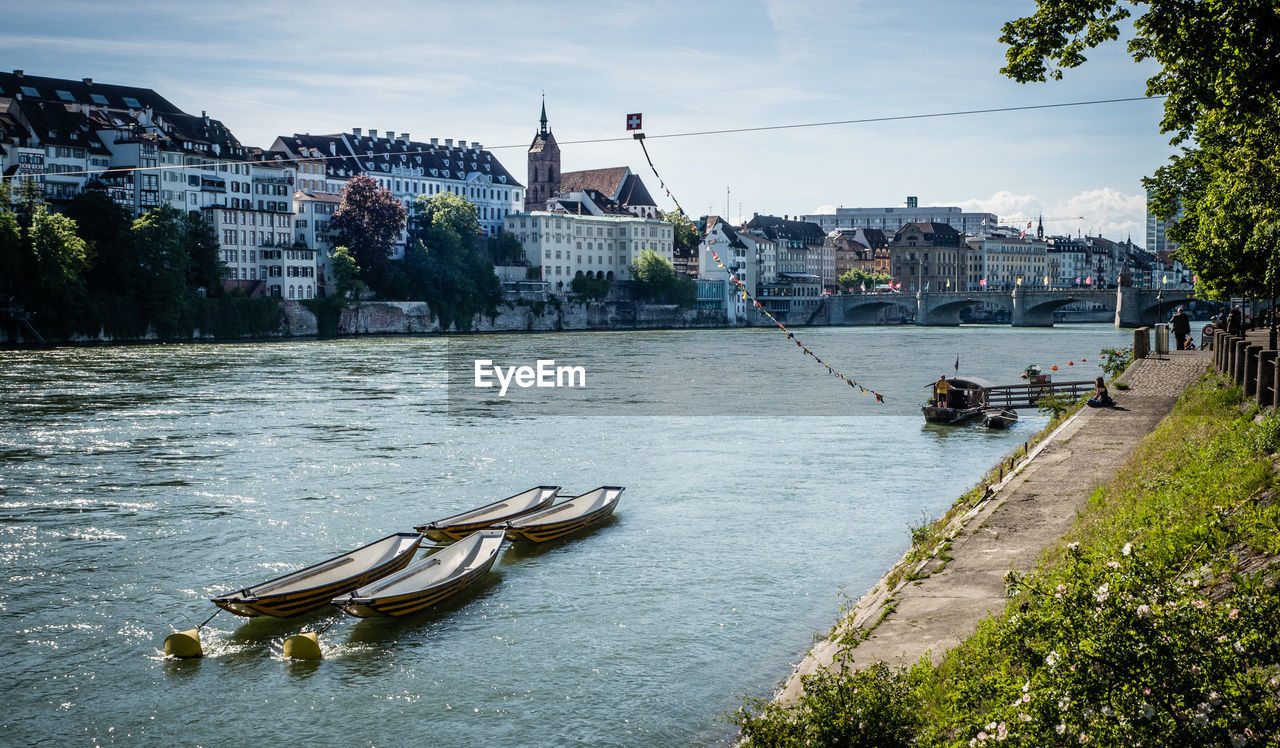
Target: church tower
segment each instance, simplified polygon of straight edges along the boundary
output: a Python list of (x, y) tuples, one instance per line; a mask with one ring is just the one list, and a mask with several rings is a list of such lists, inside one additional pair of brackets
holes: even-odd
[(560, 151), (553, 135), (548, 126), (544, 96), (539, 129), (528, 151), (528, 170), (527, 187), (524, 206), (525, 211), (545, 210), (548, 200), (559, 191), (561, 175), (561, 166)]

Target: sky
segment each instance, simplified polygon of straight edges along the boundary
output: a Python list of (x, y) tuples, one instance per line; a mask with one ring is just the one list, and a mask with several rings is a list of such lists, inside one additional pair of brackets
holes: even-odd
[[(1141, 182), (1174, 153), (1158, 126), (1162, 102), (1154, 101), (663, 139), (668, 134), (1143, 96), (1154, 65), (1133, 63), (1122, 40), (1088, 54), (1089, 62), (1054, 83), (1020, 85), (1000, 75), (1005, 49), (998, 41), (1002, 23), (1035, 10), (1031, 0), (851, 0), (740, 0), (732, 2), (649, 0), (643, 3), (513, 2), (221, 0), (217, 2), (80, 0), (2, 1), (0, 69), (153, 88), (187, 112), (209, 111), (248, 146), (269, 146), (278, 134), (348, 132), (354, 127), (410, 133), (414, 140), (450, 138), (481, 142), (523, 183), (526, 150), (537, 128), (543, 94), (552, 131), (561, 145), (564, 171), (627, 165), (641, 174), (662, 209), (675, 208), (625, 129), (626, 114), (642, 112), (649, 151), (667, 189), (690, 215), (798, 215), (849, 207), (894, 207), (917, 195), (920, 205), (950, 205), (994, 213), (1011, 225), (1044, 215), (1046, 231), (1145, 241), (1145, 197)], [(574, 145), (572, 140), (621, 139)]]

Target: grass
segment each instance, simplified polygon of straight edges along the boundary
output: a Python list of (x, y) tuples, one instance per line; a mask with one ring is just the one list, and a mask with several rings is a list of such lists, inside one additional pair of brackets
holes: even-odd
[[(1097, 489), (1063, 542), (1046, 550), (1032, 574), (1009, 578), (1010, 603), (1002, 615), (983, 621), (977, 632), (935, 665), (926, 658), (911, 668), (856, 670), (843, 666), (805, 681), (805, 694), (792, 705), (753, 701), (732, 716), (750, 746), (811, 744), (951, 746), (1006, 745), (1276, 745), (1280, 739), (1280, 512), (1275, 499), (1280, 419), (1243, 408), (1240, 389), (1213, 377), (1188, 390), (1169, 417), (1143, 441), (1112, 482)], [(916, 540), (926, 544), (939, 536), (920, 527)], [(952, 513), (981, 495), (980, 487), (966, 495)]]

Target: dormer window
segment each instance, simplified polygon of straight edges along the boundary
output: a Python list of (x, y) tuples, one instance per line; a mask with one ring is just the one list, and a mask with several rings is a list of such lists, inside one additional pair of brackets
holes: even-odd
[(21, 89), (22, 93), (27, 96), (39, 97), (40, 95), (37, 89), (33, 87), (27, 86), (22, 86)]
[(123, 97), (123, 101), (127, 107), (137, 109), (141, 109), (142, 107), (140, 103), (136, 98), (130, 97)]
[(55, 92), (58, 98), (63, 101), (70, 102), (74, 102), (75, 100), (74, 96), (68, 91), (62, 90), (56, 90)]
[(96, 104), (104, 106), (108, 105), (108, 101), (104, 95), (95, 93), (90, 95), (91, 100)]

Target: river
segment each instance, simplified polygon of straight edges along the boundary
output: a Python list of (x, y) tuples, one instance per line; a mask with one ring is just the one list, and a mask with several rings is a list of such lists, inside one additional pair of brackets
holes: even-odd
[[(705, 745), (732, 741), (735, 729), (718, 719), (748, 695), (766, 696), (836, 619), (845, 593), (856, 600), (907, 549), (910, 526), (936, 516), (1005, 454), (1045, 424), (1030, 410), (1010, 432), (924, 426), (918, 409), (931, 381), (952, 370), (1011, 384), (1028, 363), (1059, 364), (1058, 379), (1092, 379), (1100, 348), (1126, 344), (1128, 333), (1097, 324), (1047, 329), (878, 327), (800, 329), (805, 346), (851, 378), (885, 396), (883, 404), (838, 380), (774, 329), (363, 339), (276, 343), (87, 348), (0, 353), (0, 553), (7, 583), (0, 590), (0, 726), (7, 744), (342, 744)], [(441, 610), (406, 619), (338, 620), (321, 637), (325, 660), (295, 663), (281, 658), (284, 637), (340, 617), (328, 609), (296, 619), (240, 619), (223, 612), (204, 630), (205, 659), (179, 662), (162, 657), (163, 638), (212, 614), (209, 598), (538, 484), (556, 484), (575, 494), (605, 483), (627, 486), (613, 521), (587, 536), (542, 547), (508, 547), (481, 588)], [(477, 360), (585, 362), (587, 388), (471, 398), (457, 370)]]

